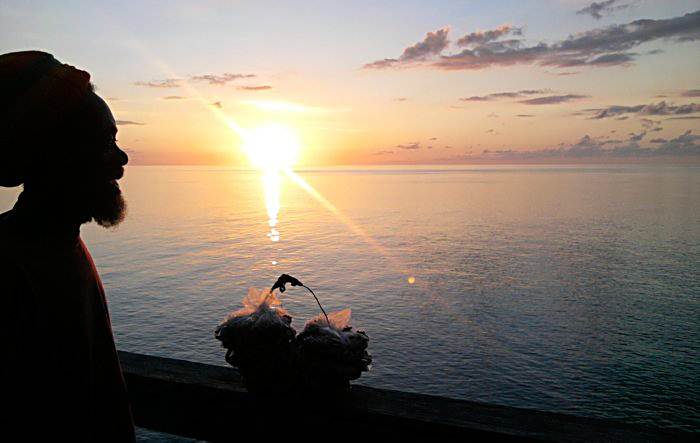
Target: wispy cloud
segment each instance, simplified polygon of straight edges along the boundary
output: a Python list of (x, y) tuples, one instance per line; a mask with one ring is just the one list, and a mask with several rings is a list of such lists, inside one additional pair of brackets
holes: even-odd
[(187, 97), (183, 96), (173, 95), (168, 96), (162, 97), (163, 100), (180, 100), (187, 99)]
[(405, 48), (403, 52), (399, 58), (395, 59), (390, 58), (376, 61), (366, 65), (365, 68), (373, 68), (382, 69), (402, 64), (425, 60), (429, 57), (437, 55), (447, 48), (449, 42), (448, 38), (449, 28), (445, 27), (434, 32), (428, 32), (423, 40), (411, 46)]
[(474, 101), (479, 102), (484, 101), (488, 101), (505, 98), (520, 98), (532, 95), (538, 95), (553, 92), (548, 89), (539, 89), (537, 90), (523, 90), (512, 92), (503, 92), (493, 93), (482, 96), (477, 96), (465, 97), (458, 99), (461, 101), (470, 102)]
[(138, 81), (134, 82), (134, 85), (152, 88), (175, 88), (181, 86), (182, 79), (178, 78), (170, 78), (168, 79), (157, 80), (145, 81)]
[(700, 97), (700, 89), (692, 89), (690, 90), (682, 91), (681, 96), (686, 97)]
[(685, 116), (681, 117), (674, 117), (668, 118), (665, 120), (700, 120), (700, 116)]
[(677, 156), (700, 156), (700, 136), (694, 135), (690, 129), (678, 136), (669, 140), (660, 138), (654, 139), (650, 142), (659, 146), (643, 147), (639, 143), (647, 133), (631, 134), (627, 140), (611, 140), (596, 138), (585, 135), (576, 143), (568, 145), (564, 144), (558, 147), (539, 150), (516, 150), (512, 149), (496, 150), (484, 150), (481, 157), (503, 160), (559, 159), (575, 158), (576, 159), (587, 158), (652, 157)]
[(652, 128), (659, 124), (660, 122), (658, 121), (646, 118), (641, 118), (640, 121), (643, 127), (647, 129)]
[(700, 112), (700, 104), (693, 103), (681, 105), (676, 105), (662, 100), (661, 102), (642, 105), (627, 106), (623, 105), (613, 105), (605, 108), (591, 109), (583, 111), (593, 114), (590, 118), (595, 119), (603, 119), (613, 117), (621, 116), (625, 114), (634, 114), (650, 116), (651, 115), (680, 115), (691, 114)]
[(222, 73), (224, 74), (204, 74), (191, 76), (190, 80), (197, 82), (205, 82), (212, 85), (225, 85), (230, 82), (241, 79), (253, 78), (258, 77), (254, 74)]
[[(365, 69), (379, 69), (421, 67), (444, 70), (469, 70), (525, 64), (535, 64), (560, 68), (585, 66), (596, 67), (629, 65), (641, 55), (630, 51), (645, 43), (660, 40), (671, 42), (684, 42), (700, 40), (700, 10), (682, 16), (666, 19), (642, 19), (623, 24), (618, 24), (574, 34), (563, 40), (549, 44), (542, 42), (528, 46), (523, 39), (517, 38), (501, 39), (505, 34), (512, 33), (511, 29), (520, 29), (499, 27), (494, 30), (468, 34), (461, 38), (463, 49), (456, 53), (443, 53), (449, 44), (448, 36), (449, 28), (443, 28), (427, 35), (434, 37), (429, 41), (437, 40), (438, 33), (440, 44), (428, 45), (424, 39), (426, 49), (419, 51), (413, 49), (416, 45), (406, 48), (402, 56), (396, 59), (386, 59), (366, 64)], [(420, 56), (407, 56), (407, 54), (420, 53)], [(483, 35), (477, 39), (476, 34)]]
[(629, 140), (633, 142), (638, 142), (640, 141), (646, 136), (647, 132), (645, 131), (641, 131), (641, 132), (637, 134), (635, 133), (630, 133), (630, 138)]
[(268, 90), (272, 89), (272, 86), (266, 85), (257, 85), (253, 86), (239, 86), (236, 88), (240, 90), (251, 91), (259, 91)]
[(577, 11), (576, 14), (581, 15), (589, 15), (597, 20), (601, 19), (605, 15), (607, 15), (617, 10), (625, 9), (630, 7), (631, 5), (627, 3), (625, 4), (619, 4), (619, 0), (607, 0), (600, 2), (593, 2), (588, 6)]
[(506, 25), (502, 25), (492, 30), (480, 31), (467, 34), (457, 40), (456, 44), (461, 47), (473, 45), (481, 45), (500, 39), (500, 38), (509, 34), (518, 36), (522, 36), (522, 29), (513, 27), (507, 24)]
[(556, 71), (554, 72), (548, 72), (546, 73), (552, 75), (557, 76), (571, 76), (575, 75), (580, 74), (580, 71)]
[(221, 101), (218, 101), (211, 103), (211, 105), (219, 109), (222, 109), (223, 107), (223, 105)]
[(138, 122), (129, 120), (116, 120), (116, 125), (121, 126), (135, 125), (140, 126), (145, 125), (145, 123)]
[(414, 143), (396, 145), (396, 148), (404, 150), (417, 150), (421, 148), (420, 143), (418, 142), (412, 142)]
[(153, 88), (174, 88), (182, 86), (184, 81), (187, 80), (194, 82), (204, 82), (213, 85), (225, 85), (236, 80), (243, 79), (256, 78), (258, 75), (252, 74), (222, 73), (224, 74), (209, 74), (193, 75), (186, 78), (175, 78), (159, 79), (147, 81), (138, 81), (134, 82), (134, 85)]
[(590, 97), (586, 95), (572, 94), (567, 94), (565, 95), (553, 95), (535, 98), (524, 100), (519, 101), (519, 103), (530, 105), (543, 105), (556, 104), (568, 102), (581, 99)]

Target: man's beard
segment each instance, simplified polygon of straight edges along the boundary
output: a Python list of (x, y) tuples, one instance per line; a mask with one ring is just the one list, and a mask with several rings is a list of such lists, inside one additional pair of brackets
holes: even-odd
[(93, 188), (90, 200), (89, 216), (99, 225), (107, 228), (116, 226), (123, 221), (126, 215), (126, 203), (116, 180), (112, 180), (106, 182), (102, 181)]

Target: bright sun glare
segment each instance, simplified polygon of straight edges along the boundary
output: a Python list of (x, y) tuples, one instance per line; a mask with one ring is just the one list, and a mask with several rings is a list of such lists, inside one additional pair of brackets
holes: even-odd
[(282, 171), (291, 168), (297, 161), (300, 149), (300, 143), (298, 134), (292, 127), (274, 123), (261, 126), (247, 130), (243, 135), (243, 147), (253, 165), (264, 171)]
[(281, 172), (289, 172), (297, 160), (300, 149), (300, 141), (297, 133), (293, 128), (280, 124), (273, 123), (246, 130), (238, 130), (243, 139), (243, 149), (247, 154), (252, 164), (261, 170), (265, 195), (265, 202), (270, 230), (267, 235), (274, 243), (280, 240), (280, 234), (277, 228), (280, 206)]

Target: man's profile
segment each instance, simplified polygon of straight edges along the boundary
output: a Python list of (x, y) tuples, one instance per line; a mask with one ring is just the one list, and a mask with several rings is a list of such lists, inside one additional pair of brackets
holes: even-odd
[(116, 144), (116, 124), (108, 106), (94, 91), (88, 73), (58, 62), (52, 55), (37, 50), (0, 55), (0, 187), (24, 186), (13, 209), (0, 215), (0, 343), (3, 356), (1, 385), (7, 413), (3, 414), (2, 433), (17, 431), (27, 441), (40, 437), (70, 441), (133, 441), (134, 435), (131, 414), (114, 342), (103, 288), (92, 260), (79, 234), (80, 226), (93, 220), (104, 227), (117, 225), (124, 217), (125, 206), (117, 180), (122, 177), (128, 157)]

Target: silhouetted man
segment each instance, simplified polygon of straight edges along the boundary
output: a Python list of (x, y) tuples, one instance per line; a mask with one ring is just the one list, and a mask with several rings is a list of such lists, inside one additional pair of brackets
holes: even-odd
[(36, 437), (60, 441), (134, 441), (134, 431), (126, 392), (113, 339), (103, 288), (92, 260), (79, 235), (80, 226), (93, 220), (105, 227), (114, 226), (123, 219), (125, 207), (117, 181), (122, 175), (128, 156), (117, 146), (115, 121), (106, 103), (94, 93), (88, 73), (58, 62), (50, 54), (32, 51), (0, 55), (0, 186), (24, 186), (13, 210), (0, 215), (0, 350), (2, 354), (0, 392), (5, 412), (1, 413), (0, 440), (5, 440), (9, 432), (19, 432), (20, 441), (36, 441)]

